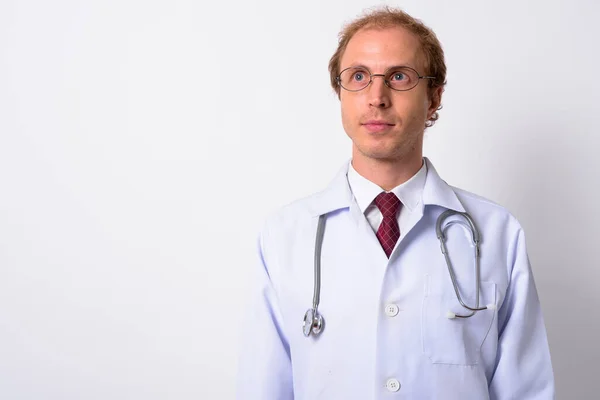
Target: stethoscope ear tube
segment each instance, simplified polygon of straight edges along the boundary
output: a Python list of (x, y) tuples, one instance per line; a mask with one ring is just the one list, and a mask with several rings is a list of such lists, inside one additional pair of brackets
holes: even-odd
[[(471, 311), (469, 314), (458, 314), (448, 311), (446, 315), (448, 319), (463, 318), (468, 318), (472, 316), (478, 311), (482, 311), (487, 309), (494, 310), (497, 308), (494, 304), (490, 304), (484, 307), (479, 307), (480, 285), (480, 246), (481, 237), (479, 232), (475, 225), (474, 221), (468, 213), (448, 209), (439, 216), (436, 223), (436, 234), (440, 242), (441, 251), (445, 259), (450, 277), (455, 291), (456, 296), (461, 306)], [(442, 226), (445, 220), (452, 215), (458, 215), (464, 218), (467, 222), (469, 226), (475, 248), (475, 261), (476, 303), (475, 307), (471, 307), (465, 304), (461, 296), (454, 271), (445, 243), (446, 238)], [(446, 226), (450, 226), (451, 222)]]
[(465, 212), (461, 212), (449, 209), (441, 214), (438, 218), (436, 224), (436, 234), (439, 240), (445, 243), (445, 236), (443, 232), (442, 226), (444, 221), (449, 217), (453, 215), (458, 215), (463, 217), (469, 224), (473, 242), (477, 247), (481, 241), (481, 237), (479, 232), (475, 225), (474, 221), (469, 214)]

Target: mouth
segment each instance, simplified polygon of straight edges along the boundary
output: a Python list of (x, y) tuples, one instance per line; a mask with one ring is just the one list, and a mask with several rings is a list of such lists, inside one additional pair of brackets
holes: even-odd
[(368, 122), (362, 124), (368, 131), (373, 132), (382, 132), (391, 129), (395, 124), (390, 123), (386, 121), (380, 120), (373, 120), (369, 121), (366, 121)]

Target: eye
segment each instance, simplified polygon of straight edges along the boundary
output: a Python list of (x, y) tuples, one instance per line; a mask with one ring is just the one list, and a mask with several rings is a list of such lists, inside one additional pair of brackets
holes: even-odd
[(365, 79), (365, 73), (362, 71), (358, 71), (353, 74), (353, 80), (359, 82)]
[(391, 76), (391, 80), (397, 81), (401, 81), (405, 79), (406, 79), (406, 75), (402, 72), (394, 72)]
[(364, 68), (356, 67), (352, 67), (346, 69), (341, 72), (339, 79), (339, 83), (344, 89), (355, 91), (360, 90), (368, 85), (370, 81), (370, 74), (368, 70)]

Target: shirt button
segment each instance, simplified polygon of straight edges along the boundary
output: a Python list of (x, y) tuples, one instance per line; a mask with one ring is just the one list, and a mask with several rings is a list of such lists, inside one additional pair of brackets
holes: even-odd
[(385, 314), (389, 317), (394, 317), (398, 314), (399, 310), (398, 306), (395, 304), (386, 304), (385, 307)]
[(387, 380), (386, 384), (386, 388), (391, 392), (396, 392), (400, 389), (400, 385), (399, 381), (393, 378), (391, 378)]

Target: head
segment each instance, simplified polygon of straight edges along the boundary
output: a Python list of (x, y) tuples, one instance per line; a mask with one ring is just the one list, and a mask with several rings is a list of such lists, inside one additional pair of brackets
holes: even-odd
[[(401, 10), (384, 7), (370, 12), (346, 25), (339, 35), (338, 47), (329, 63), (331, 83), (341, 102), (342, 120), (345, 131), (353, 142), (353, 157), (366, 157), (386, 161), (406, 160), (412, 158), (420, 160), (422, 156), (423, 135), (426, 128), (432, 126), (438, 118), (438, 111), (441, 107), (441, 99), (445, 84), (446, 72), (443, 50), (435, 34), (421, 22)], [(369, 79), (369, 74), (385, 74), (393, 66), (408, 66), (415, 70), (419, 76), (428, 78), (419, 79), (415, 87), (406, 91), (397, 91), (387, 86), (382, 76), (374, 76), (367, 87), (358, 91), (348, 91), (341, 87), (338, 81), (339, 73), (347, 68), (360, 65), (365, 67), (366, 74), (355, 75), (356, 79)], [(405, 75), (396, 74), (387, 77), (393, 80), (403, 80)], [(378, 121), (386, 124), (369, 124), (369, 121)]]

